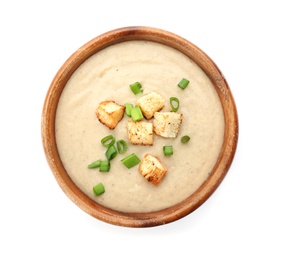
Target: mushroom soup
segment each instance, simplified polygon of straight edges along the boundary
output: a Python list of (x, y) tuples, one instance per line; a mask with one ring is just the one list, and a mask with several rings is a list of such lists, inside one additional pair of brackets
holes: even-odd
[[(72, 180), (85, 194), (100, 204), (112, 209), (124, 212), (150, 212), (160, 210), (175, 205), (193, 194), (205, 181), (215, 166), (222, 147), (224, 135), (224, 115), (219, 97), (211, 81), (198, 65), (182, 53), (165, 45), (149, 41), (126, 41), (106, 48), (93, 55), (80, 65), (69, 79), (60, 97), (56, 114), (55, 129), (58, 151), (64, 167)], [(182, 120), (178, 136), (174, 138), (166, 138), (153, 134), (153, 145), (149, 146), (133, 145), (129, 142), (127, 124), (130, 119), (126, 114), (112, 131), (99, 121), (96, 116), (96, 109), (100, 102), (107, 100), (111, 100), (121, 105), (128, 103), (135, 104), (138, 98), (153, 91), (161, 96), (166, 100), (161, 112), (171, 111), (170, 97), (177, 97), (180, 102), (178, 113), (182, 113)], [(140, 173), (137, 165), (129, 169), (120, 161), (132, 152), (141, 160), (147, 153), (159, 158), (168, 171), (158, 186), (147, 181)], [(112, 134), (116, 140), (126, 140), (129, 149), (123, 154), (118, 154), (111, 162), (111, 168), (109, 172), (99, 172), (99, 169), (88, 169), (87, 165), (98, 159), (105, 159), (106, 148), (101, 144), (101, 138)], [(137, 81), (141, 83), (143, 92), (136, 95), (130, 90), (129, 85)], [(105, 188), (105, 193), (99, 196), (94, 195), (92, 187), (101, 182)], [(184, 90), (178, 87), (178, 82), (183, 78), (189, 79), (190, 83)], [(163, 146), (173, 146), (173, 155), (165, 156), (163, 152)], [(187, 143), (182, 143), (180, 138), (187, 134), (191, 140)], [(143, 119), (152, 123), (152, 119)]]

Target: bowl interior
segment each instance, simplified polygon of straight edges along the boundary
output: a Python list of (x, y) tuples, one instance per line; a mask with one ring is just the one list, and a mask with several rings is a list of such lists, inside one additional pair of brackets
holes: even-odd
[[(238, 123), (236, 107), (233, 97), (227, 82), (219, 69), (216, 65), (203, 51), (193, 44), (179, 36), (169, 32), (160, 29), (145, 27), (127, 27), (114, 30), (101, 35), (93, 39), (80, 48), (66, 61), (57, 73), (52, 82), (48, 91), (43, 108), (42, 121), (42, 139), (44, 149), (48, 163), (58, 183), (67, 196), (77, 205), (86, 212), (96, 218), (105, 222), (116, 225), (132, 227), (146, 227), (164, 224), (174, 221), (183, 217), (195, 210), (207, 200), (220, 184), (227, 172), (232, 162), (236, 150), (238, 135)], [(92, 55), (109, 46), (118, 43), (133, 40), (144, 40), (157, 42), (174, 48), (183, 53), (195, 62), (208, 76), (216, 89), (222, 105), (225, 123), (224, 140), (222, 148), (217, 162), (207, 180), (189, 197), (177, 205), (158, 211), (150, 213), (126, 213), (117, 211), (104, 207), (91, 199), (81, 191), (71, 179), (64, 168), (57, 149), (55, 134), (55, 118), (60, 96), (67, 82), (76, 69), (87, 59)]]

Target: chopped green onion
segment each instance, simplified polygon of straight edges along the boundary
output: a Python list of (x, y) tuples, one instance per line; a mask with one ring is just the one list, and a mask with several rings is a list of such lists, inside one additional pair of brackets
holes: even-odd
[(136, 95), (143, 92), (141, 84), (138, 82), (136, 82), (132, 84), (131, 83), (130, 88), (135, 95)]
[(173, 146), (171, 145), (169, 146), (163, 146), (163, 152), (165, 156), (169, 156), (173, 155)]
[(109, 135), (105, 137), (101, 140), (102, 145), (107, 148), (111, 146), (115, 143), (115, 137), (111, 135)]
[(95, 161), (88, 165), (88, 169), (89, 167), (91, 169), (100, 167), (101, 161), (102, 160), (98, 160), (96, 161)]
[(107, 150), (105, 154), (108, 161), (109, 161), (116, 157), (117, 153), (117, 151), (114, 145), (110, 146)]
[(104, 161), (101, 161), (100, 166), (100, 170), (98, 171), (103, 172), (109, 172), (110, 170), (110, 161), (106, 160), (102, 160)]
[(189, 142), (190, 138), (188, 135), (186, 135), (182, 137), (181, 140), (182, 143), (186, 143)]
[(129, 155), (120, 161), (128, 168), (128, 169), (140, 163), (140, 159), (133, 153)]
[(184, 90), (188, 85), (190, 81), (184, 78), (182, 78), (182, 79), (178, 84), (179, 87)]
[(125, 111), (127, 116), (131, 117), (131, 111), (133, 107), (133, 105), (129, 103), (126, 103), (125, 106)]
[(105, 191), (104, 185), (101, 183), (98, 184), (93, 187), (93, 192), (95, 196), (97, 196), (102, 195)]
[[(177, 112), (179, 108), (180, 103), (178, 98), (174, 97), (170, 97), (170, 104), (173, 112)], [(173, 103), (175, 103), (175, 107), (174, 105)]]
[(127, 144), (126, 141), (122, 140), (118, 140), (120, 141), (117, 141), (117, 145), (118, 153), (121, 154), (122, 154), (126, 152), (128, 147), (127, 148)]
[(136, 106), (132, 108), (131, 112), (131, 116), (133, 120), (134, 121), (138, 121), (143, 119), (144, 118), (141, 110), (139, 106)]

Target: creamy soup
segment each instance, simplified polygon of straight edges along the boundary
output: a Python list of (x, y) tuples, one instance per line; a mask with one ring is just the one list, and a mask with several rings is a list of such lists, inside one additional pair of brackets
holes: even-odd
[[(91, 198), (106, 207), (125, 212), (148, 212), (160, 210), (178, 203), (185, 199), (197, 190), (209, 176), (218, 158), (222, 146), (224, 133), (224, 119), (222, 107), (217, 93), (207, 75), (190, 59), (179, 51), (161, 44), (148, 41), (129, 41), (111, 46), (95, 54), (88, 59), (76, 70), (67, 83), (61, 95), (56, 114), (56, 138), (60, 157), (67, 172), (73, 181), (81, 190)], [(129, 118), (125, 115), (114, 130), (110, 130), (97, 119), (95, 112), (99, 102), (106, 100), (114, 100), (117, 104), (135, 103), (138, 98), (150, 92), (156, 92), (166, 99), (163, 111), (170, 111), (169, 97), (177, 97), (180, 101), (180, 107), (178, 112), (183, 114), (182, 122), (178, 137), (174, 139), (169, 139), (154, 135), (154, 146), (137, 146), (129, 144), (127, 129), (127, 122)], [(147, 153), (159, 158), (168, 170), (161, 183), (157, 186), (147, 181), (138, 170), (138, 165), (128, 169), (122, 164), (121, 159), (134, 152), (141, 159)], [(124, 154), (118, 154), (111, 162), (110, 172), (99, 172), (99, 169), (88, 169), (87, 165), (98, 159), (105, 159), (105, 149), (99, 140), (111, 133), (117, 140), (124, 139), (128, 144), (128, 151)], [(134, 95), (128, 86), (137, 81), (141, 83), (143, 90), (142, 94)], [(104, 184), (105, 194), (95, 197), (92, 190), (93, 186), (100, 182)], [(174, 152), (172, 156), (164, 156), (162, 146), (172, 144)], [(183, 77), (191, 81), (185, 90), (180, 89), (177, 84)], [(180, 140), (183, 135), (189, 135), (191, 139), (188, 143), (182, 144)]]

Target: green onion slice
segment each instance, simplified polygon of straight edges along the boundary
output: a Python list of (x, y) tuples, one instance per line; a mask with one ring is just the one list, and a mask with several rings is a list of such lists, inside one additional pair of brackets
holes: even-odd
[[(179, 108), (180, 102), (178, 98), (174, 97), (170, 97), (170, 104), (173, 112), (177, 112)], [(175, 106), (174, 104), (175, 102)]]
[(100, 167), (101, 161), (102, 160), (97, 160), (88, 165), (88, 168), (91, 169)]
[(126, 152), (128, 147), (127, 148), (127, 144), (125, 140), (121, 140), (117, 141), (117, 149), (119, 154), (122, 154)]
[(102, 145), (107, 148), (108, 148), (114, 144), (115, 142), (115, 137), (111, 135), (109, 135), (105, 137), (101, 140)]
[(141, 84), (138, 82), (136, 82), (132, 84), (131, 83), (130, 88), (135, 95), (136, 95), (143, 92)]
[(133, 105), (129, 103), (126, 103), (125, 106), (125, 111), (127, 116), (131, 117), (131, 111), (133, 107)]
[(182, 78), (180, 82), (178, 84), (179, 87), (184, 90), (188, 85), (190, 81), (184, 78)]
[(128, 169), (140, 163), (140, 159), (133, 153), (129, 155), (120, 161), (128, 168)]
[(133, 121), (138, 121), (143, 119), (144, 118), (141, 110), (139, 106), (136, 106), (132, 108), (131, 112), (131, 116)]
[(106, 160), (103, 160), (102, 162), (101, 160), (100, 169), (99, 171), (102, 172), (109, 172), (110, 170), (110, 161)]
[(105, 191), (104, 185), (101, 183), (98, 184), (93, 187), (93, 192), (95, 196), (97, 196), (102, 195)]
[(186, 143), (189, 142), (190, 138), (188, 135), (186, 135), (182, 137), (181, 140), (182, 143)]
[(163, 146), (163, 152), (165, 156), (169, 156), (173, 155), (173, 146), (171, 145), (169, 146)]
[(113, 145), (109, 147), (108, 148), (105, 154), (108, 161), (109, 161), (116, 157), (117, 153), (117, 151), (114, 145)]

